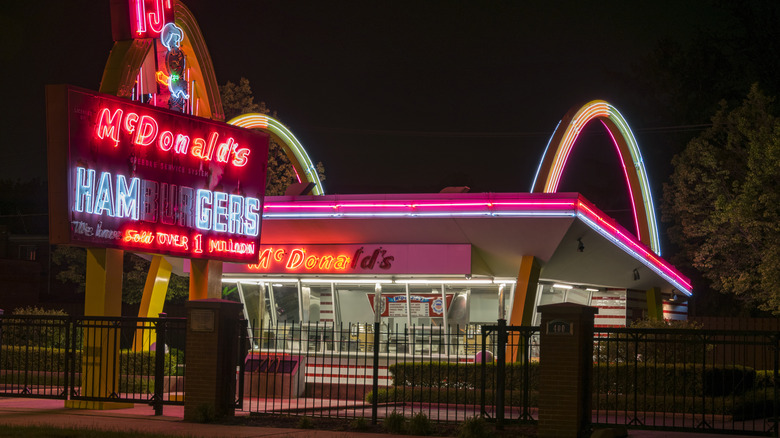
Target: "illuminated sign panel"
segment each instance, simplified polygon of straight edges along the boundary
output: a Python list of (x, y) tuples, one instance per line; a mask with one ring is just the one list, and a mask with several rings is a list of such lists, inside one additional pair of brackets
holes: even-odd
[[(441, 294), (411, 294), (409, 298), (408, 308), (410, 317), (443, 317), (445, 306)], [(407, 299), (405, 294), (382, 294), (379, 302), (380, 308), (380, 313), (382, 317), (405, 317), (407, 314)], [(376, 295), (372, 294), (365, 294), (368, 300), (374, 313), (376, 313), (374, 301)], [(446, 310), (450, 307), (454, 294), (446, 294)]]
[(301, 274), (347, 274), (351, 275), (370, 274), (418, 274), (463, 275), (471, 273), (471, 246), (466, 244), (357, 244), (355, 245), (262, 245), (258, 252), (258, 262), (246, 265), (232, 265), (223, 267), (223, 273)]
[(49, 143), (51, 242), (98, 247), (113, 247), (180, 256), (244, 262), (257, 260), (266, 173), (268, 134), (238, 128), (222, 123), (178, 113), (68, 86), (48, 86), (47, 91), (47, 115)]

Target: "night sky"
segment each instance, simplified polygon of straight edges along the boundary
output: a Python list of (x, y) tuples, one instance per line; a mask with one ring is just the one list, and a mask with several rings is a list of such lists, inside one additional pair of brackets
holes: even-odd
[[(313, 160), (325, 164), (327, 193), (435, 192), (448, 185), (468, 185), (475, 192), (528, 192), (535, 170), (555, 123), (572, 107), (594, 99), (608, 100), (620, 109), (637, 134), (657, 199), (670, 170), (669, 161), (674, 152), (653, 129), (659, 127), (664, 114), (647, 113), (641, 90), (633, 87), (634, 65), (649, 54), (662, 37), (685, 43), (696, 32), (722, 26), (729, 18), (717, 15), (710, 2), (655, 1), (651, 2), (615, 1), (584, 2), (472, 1), (228, 1), (184, 0), (198, 20), (212, 56), (219, 84), (249, 78), (257, 102), (264, 101), (304, 144)], [(4, 89), (0, 133), (3, 155), (0, 178), (46, 177), (44, 84), (66, 83), (97, 90), (112, 43), (108, 0), (54, 1), (5, 1), (0, 9), (0, 60)], [(562, 189), (583, 192), (590, 198), (624, 198), (616, 157), (602, 130), (595, 127), (574, 154), (571, 177), (564, 178)], [(627, 201), (610, 204), (594, 199), (597, 205), (617, 216)]]

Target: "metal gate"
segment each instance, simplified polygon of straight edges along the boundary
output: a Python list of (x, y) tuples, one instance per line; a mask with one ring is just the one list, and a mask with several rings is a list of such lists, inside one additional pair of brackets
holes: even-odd
[(50, 398), (72, 400), (147, 403), (155, 406), (155, 412), (161, 415), (164, 404), (183, 404), (184, 380), (184, 355), (186, 318), (75, 317), (61, 316), (0, 315), (0, 396)]

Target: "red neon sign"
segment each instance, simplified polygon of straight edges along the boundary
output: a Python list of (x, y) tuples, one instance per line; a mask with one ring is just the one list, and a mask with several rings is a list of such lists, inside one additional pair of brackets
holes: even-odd
[(133, 38), (155, 38), (159, 37), (165, 24), (174, 21), (173, 9), (171, 0), (129, 0), (129, 9), (131, 31)]
[(249, 265), (224, 265), (224, 273), (299, 274), (380, 274), (386, 275), (399, 274), (443, 274), (462, 275), (471, 273), (471, 246), (467, 244), (354, 244), (350, 245), (264, 245), (259, 248), (257, 262)]
[(206, 138), (194, 137), (190, 148), (190, 137), (187, 132), (179, 132), (175, 134), (169, 130), (161, 130), (160, 124), (154, 116), (150, 115), (139, 116), (136, 112), (128, 112), (123, 115), (123, 108), (117, 108), (112, 110), (107, 107), (103, 107), (96, 118), (96, 135), (99, 140), (110, 140), (114, 147), (119, 147), (120, 138), (125, 138), (131, 145), (143, 147), (156, 147), (162, 152), (170, 152), (173, 147), (173, 154), (184, 155), (190, 155), (198, 160), (207, 161), (215, 160), (221, 163), (228, 163), (237, 167), (244, 167), (248, 162), (251, 149), (240, 146), (233, 137), (227, 137), (223, 142), (219, 142), (220, 136), (219, 132), (211, 131)]
[(47, 114), (49, 125), (49, 152), (52, 242), (95, 247), (142, 248), (146, 251), (187, 257), (208, 258), (244, 263), (257, 260), (266, 169), (268, 135), (262, 133), (68, 86), (50, 86), (47, 90)]

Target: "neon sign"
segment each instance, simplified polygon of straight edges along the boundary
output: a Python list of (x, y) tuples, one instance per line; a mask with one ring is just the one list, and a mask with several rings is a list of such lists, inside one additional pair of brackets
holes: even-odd
[(134, 38), (158, 38), (163, 31), (165, 24), (173, 19), (172, 0), (129, 0), (131, 32)]
[(165, 63), (169, 73), (168, 75), (161, 71), (156, 72), (157, 81), (168, 87), (170, 94), (168, 103), (169, 109), (181, 112), (184, 110), (185, 100), (189, 99), (189, 95), (187, 92), (188, 86), (185, 74), (186, 57), (179, 47), (184, 37), (184, 31), (173, 23), (167, 23), (163, 28), (160, 40), (167, 51), (165, 55)]
[(149, 252), (197, 258), (208, 258), (245, 263), (257, 260), (265, 179), (268, 135), (68, 86), (48, 86), (47, 91), (47, 118), (49, 126), (49, 156), (52, 242), (95, 247), (137, 248)]
[(364, 244), (362, 245), (263, 245), (258, 251), (257, 262), (247, 265), (227, 265), (223, 267), (225, 273), (273, 273), (288, 274), (295, 273), (318, 274), (443, 274), (464, 275), (471, 272), (471, 246), (467, 244)]
[(118, 147), (122, 139), (132, 146), (155, 147), (161, 151), (181, 155), (189, 155), (199, 160), (206, 161), (216, 160), (221, 163), (228, 163), (237, 167), (242, 167), (247, 164), (251, 150), (246, 147), (241, 147), (232, 136), (219, 143), (220, 133), (213, 131), (202, 137), (192, 137), (186, 132), (173, 132), (160, 127), (161, 125), (153, 115), (140, 115), (135, 112), (126, 111), (120, 107), (113, 110), (103, 106), (96, 117), (96, 133), (97, 138)]
[[(441, 294), (418, 294), (410, 295), (408, 305), (406, 295), (396, 294), (382, 294), (381, 298), (379, 302), (380, 307), (379, 312), (382, 317), (406, 317), (408, 308), (410, 317), (442, 317), (445, 310), (449, 308), (454, 296), (453, 294), (446, 294), (446, 308)], [(372, 312), (376, 312), (374, 300), (374, 294), (367, 294), (366, 296), (372, 308)]]

